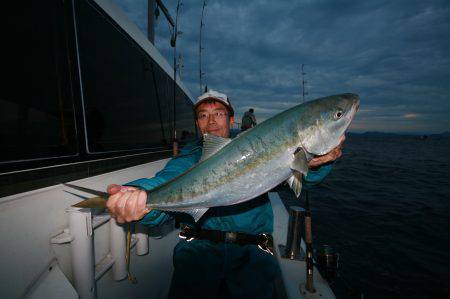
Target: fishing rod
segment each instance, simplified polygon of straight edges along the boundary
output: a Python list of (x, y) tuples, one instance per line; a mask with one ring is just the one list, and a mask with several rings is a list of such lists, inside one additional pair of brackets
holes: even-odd
[(305, 289), (311, 293), (315, 293), (316, 291), (314, 287), (313, 276), (313, 269), (314, 263), (313, 258), (312, 235), (311, 218), (312, 218), (309, 199), (309, 193), (306, 189), (305, 192), (305, 233), (306, 255), (306, 282)]
[(174, 26), (175, 28), (175, 24), (167, 9), (164, 4), (163, 4), (161, 0), (155, 0), (159, 8), (161, 9), (167, 20), (173, 28)]
[(182, 5), (181, 0), (178, 0), (177, 3), (175, 21), (172, 18), (168, 10), (165, 6), (161, 0), (156, 0), (157, 6), (155, 11), (156, 15), (159, 15), (159, 9), (161, 9), (167, 20), (172, 29), (172, 32), (170, 40), (170, 44), (173, 49), (173, 127), (172, 134), (173, 132), (172, 146), (173, 156), (178, 156), (178, 145), (176, 127), (176, 74), (177, 68), (176, 45), (177, 37), (182, 33), (178, 31), (178, 20), (180, 9)]
[(175, 22), (171, 39), (171, 45), (173, 48), (173, 155), (176, 156), (178, 155), (178, 146), (176, 126), (176, 75), (177, 67), (176, 46), (177, 36), (182, 33), (178, 31), (178, 20), (180, 9), (182, 5), (181, 0), (177, 0), (177, 4)]
[(204, 0), (203, 3), (201, 18), (199, 34), (199, 81), (200, 89), (199, 87), (200, 95), (201, 95), (203, 90), (202, 85), (202, 78), (205, 73), (202, 72), (202, 50), (204, 49), (202, 46), (202, 29), (204, 26), (203, 20), (205, 11), (205, 7), (207, 6), (207, 2), (208, 1)]
[(302, 102), (305, 103), (305, 95), (308, 95), (308, 91), (307, 93), (306, 90), (305, 86), (307, 82), (305, 79), (306, 72), (304, 70), (304, 64), (301, 65), (301, 66), (302, 86)]

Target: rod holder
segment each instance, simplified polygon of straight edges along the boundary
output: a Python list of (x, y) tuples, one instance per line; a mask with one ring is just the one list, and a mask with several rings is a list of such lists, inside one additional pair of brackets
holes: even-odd
[(304, 260), (305, 254), (301, 246), (301, 242), (302, 236), (305, 211), (302, 207), (296, 206), (291, 206), (289, 209), (289, 220), (287, 240), (286, 247), (285, 245), (284, 250), (279, 251), (284, 253), (282, 257), (287, 259), (298, 260)]
[(137, 239), (136, 250), (136, 254), (140, 256), (148, 254), (149, 250), (149, 241), (147, 229), (146, 227), (139, 223), (135, 223), (135, 234)]
[(81, 299), (92, 299), (96, 298), (95, 274), (94, 255), (93, 230), (92, 223), (92, 216), (89, 209), (84, 209), (71, 207), (67, 211), (69, 215), (69, 225), (70, 233), (73, 237), (71, 244), (71, 257), (73, 277), (74, 286)]
[(112, 271), (114, 280), (119, 281), (127, 277), (126, 254), (126, 232), (123, 226), (117, 223), (115, 219), (111, 218), (109, 221), (110, 225), (110, 248), (111, 254), (114, 260), (114, 263), (112, 267)]

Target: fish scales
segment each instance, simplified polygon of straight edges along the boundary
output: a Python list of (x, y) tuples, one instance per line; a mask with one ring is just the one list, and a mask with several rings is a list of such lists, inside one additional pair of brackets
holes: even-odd
[[(291, 126), (276, 124), (284, 120), (279, 121), (276, 119), (272, 121), (267, 121), (249, 131), (244, 133), (239, 139), (234, 140), (215, 155), (209, 159), (201, 163), (180, 178), (179, 185), (187, 187), (177, 189), (175, 186), (168, 190), (171, 194), (165, 204), (169, 206), (171, 202), (178, 206), (181, 201), (186, 206), (194, 204), (207, 204), (210, 194), (215, 192), (218, 187), (225, 185), (229, 188), (234, 189), (233, 182), (239, 185), (238, 180), (247, 180), (248, 184), (257, 184), (256, 180), (260, 180), (259, 176), (252, 175), (251, 171), (263, 165), (266, 165), (269, 160), (276, 157), (284, 152), (283, 145), (295, 143), (293, 134), (289, 132)], [(271, 136), (278, 136), (278, 138), (273, 138), (271, 143), (263, 142)], [(197, 187), (199, 180), (195, 178), (204, 178), (200, 188)], [(285, 118), (285, 122), (289, 122), (289, 118)], [(192, 199), (196, 199), (195, 203)]]
[(291, 166), (294, 161), (294, 154), (300, 148), (310, 156), (324, 153), (330, 150), (338, 144), (340, 136), (344, 133), (351, 121), (359, 105), (359, 100), (356, 95), (345, 94), (315, 100), (292, 108), (272, 118), (267, 120), (250, 130), (243, 132), (210, 157), (192, 167), (188, 171), (169, 182), (148, 192), (148, 199), (147, 204), (150, 208), (186, 211), (190, 209), (205, 208), (235, 204), (253, 198), (270, 189), (293, 175)]

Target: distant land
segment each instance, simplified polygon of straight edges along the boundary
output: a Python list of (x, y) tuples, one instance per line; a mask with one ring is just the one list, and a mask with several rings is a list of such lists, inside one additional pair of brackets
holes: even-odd
[(413, 133), (393, 133), (383, 132), (373, 131), (370, 131), (362, 133), (352, 132), (348, 132), (348, 134), (353, 135), (358, 135), (374, 137), (379, 137), (400, 136), (409, 136), (427, 138), (450, 138), (450, 131), (446, 131), (442, 133), (437, 134), (433, 134)]

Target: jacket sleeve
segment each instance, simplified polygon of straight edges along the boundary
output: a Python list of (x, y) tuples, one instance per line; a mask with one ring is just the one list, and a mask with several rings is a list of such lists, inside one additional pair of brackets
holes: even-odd
[[(180, 152), (180, 154), (176, 157), (171, 159), (162, 170), (157, 173), (153, 178), (144, 178), (133, 181), (126, 184), (128, 186), (134, 186), (146, 190), (150, 190), (160, 185), (185, 172), (199, 160), (201, 153), (201, 148), (192, 144), (187, 144)], [(173, 217), (170, 214), (159, 210), (152, 210), (140, 220), (140, 223), (151, 227), (160, 225)]]
[(315, 185), (319, 184), (331, 171), (332, 167), (332, 162), (331, 164), (327, 164), (313, 170), (309, 169), (307, 176), (303, 178), (303, 187), (306, 191)]
[(250, 112), (248, 116), (251, 122), (252, 127), (253, 126), (256, 126), (257, 124), (255, 115), (251, 113)]

